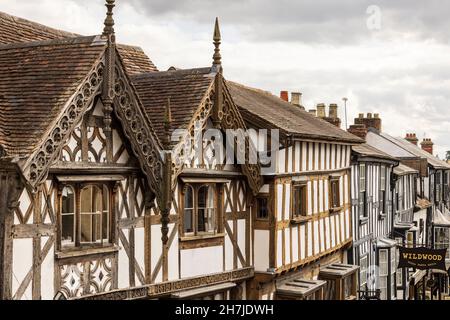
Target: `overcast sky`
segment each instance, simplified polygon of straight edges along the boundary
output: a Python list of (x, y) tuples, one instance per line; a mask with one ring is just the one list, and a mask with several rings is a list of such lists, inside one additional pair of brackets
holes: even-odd
[[(361, 112), (379, 113), (383, 121), (383, 130), (395, 136), (404, 136), (406, 132), (416, 132), (420, 140), (425, 136), (435, 141), (435, 151), (442, 159), (446, 150), (450, 150), (450, 19), (450, 2), (434, 0), (367, 1), (363, 0), (277, 0), (152, 0), (117, 0), (115, 11), (116, 30), (118, 42), (141, 46), (161, 71), (173, 65), (182, 68), (207, 66), (211, 64), (213, 51), (212, 38), (214, 18), (219, 15), (222, 35), (222, 57), (225, 78), (267, 90), (278, 95), (280, 90), (299, 91), (303, 93), (306, 109), (314, 108), (317, 103), (338, 103), (342, 120), (344, 116), (342, 97), (348, 97), (348, 124)], [(88, 35), (101, 33), (105, 13), (104, 0), (0, 0), (0, 10), (57, 28)]]

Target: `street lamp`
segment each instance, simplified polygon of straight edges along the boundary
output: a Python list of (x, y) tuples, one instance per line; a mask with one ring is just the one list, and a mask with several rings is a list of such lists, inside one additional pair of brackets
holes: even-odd
[(342, 99), (344, 102), (345, 118), (345, 126), (346, 130), (348, 129), (347, 124), (347, 104), (348, 98), (344, 97)]

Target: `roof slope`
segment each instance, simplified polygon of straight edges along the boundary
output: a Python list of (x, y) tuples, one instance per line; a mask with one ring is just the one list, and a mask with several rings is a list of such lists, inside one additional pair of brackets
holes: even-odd
[(402, 148), (415, 155), (422, 158), (426, 158), (428, 162), (432, 166), (437, 169), (450, 169), (450, 164), (446, 163), (446, 162), (441, 160), (427, 152), (423, 150), (419, 147), (404, 139), (403, 138), (393, 137), (385, 133), (381, 133), (382, 136), (401, 147)]
[(379, 149), (388, 154), (394, 157), (405, 159), (418, 158), (418, 156), (406, 150), (397, 144), (390, 140), (391, 137), (381, 132), (376, 131), (371, 128), (370, 127), (366, 136), (366, 143), (374, 147)]
[(60, 113), (63, 107), (74, 93), (76, 89), (102, 55), (106, 46), (104, 41), (98, 42), (95, 37), (81, 37), (76, 38), (0, 46), (0, 144), (9, 155), (26, 155), (32, 151)]
[[(80, 37), (82, 35), (59, 30), (45, 26), (41, 24), (0, 12), (0, 44), (24, 43), (27, 42), (49, 40)], [(156, 67), (153, 63), (140, 47), (118, 44), (117, 48), (124, 62), (126, 70), (130, 74), (134, 74), (144, 72), (158, 71)]]
[(395, 167), (394, 168), (394, 174), (399, 175), (414, 174), (418, 174), (418, 171), (405, 165), (401, 163), (399, 163), (399, 165)]
[(341, 142), (358, 143), (362, 143), (363, 140), (345, 131), (340, 129), (324, 120), (320, 119), (281, 99), (268, 92), (253, 88), (248, 87), (231, 81), (226, 81), (233, 99), (238, 106), (246, 122), (252, 123), (256, 120), (268, 128), (277, 128), (283, 131), (287, 134), (291, 134), (303, 138), (322, 139)]
[(366, 143), (363, 143), (363, 144), (352, 146), (352, 151), (353, 151), (363, 156), (371, 157), (381, 159), (383, 159), (395, 161), (399, 161), (399, 160), (387, 154), (382, 151), (371, 146)]
[(164, 120), (168, 97), (170, 99), (172, 118), (171, 132), (176, 129), (185, 129), (191, 120), (195, 112), (203, 101), (212, 85), (214, 81), (214, 73), (211, 73), (211, 68), (203, 68), (180, 70), (171, 70), (163, 72), (154, 72), (136, 75), (131, 78), (148, 117), (149, 117), (160, 140), (164, 140)]

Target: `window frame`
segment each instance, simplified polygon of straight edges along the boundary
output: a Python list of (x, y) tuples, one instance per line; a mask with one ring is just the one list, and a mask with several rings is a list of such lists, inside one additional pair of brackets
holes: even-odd
[[(259, 221), (268, 221), (269, 219), (270, 212), (269, 211), (269, 196), (268, 194), (266, 195), (258, 195), (255, 202), (256, 204), (256, 210), (255, 219)], [(265, 200), (266, 202), (266, 207), (267, 215), (268, 216), (264, 217), (259, 216), (260, 208), (260, 200)]]
[(358, 191), (358, 197), (359, 201), (358, 206), (359, 214), (360, 218), (364, 218), (368, 217), (367, 202), (367, 168), (365, 163), (360, 163), (358, 168), (359, 172)]
[[(219, 194), (222, 193), (223, 183), (213, 182), (190, 182), (186, 183), (181, 187), (182, 191), (180, 194), (180, 222), (180, 233), (183, 238), (200, 238), (210, 236), (221, 235), (223, 231), (222, 214), (222, 210), (223, 204), (220, 196), (220, 201), (219, 199)], [(198, 231), (198, 215), (199, 211), (198, 202), (198, 191), (205, 186), (212, 187), (213, 191), (213, 204), (214, 214), (212, 218), (214, 221), (214, 231)], [(190, 186), (193, 190), (193, 200), (192, 219), (193, 231), (188, 233), (186, 232), (184, 223), (185, 219), (185, 198), (186, 190)]]
[[(340, 198), (341, 192), (340, 181), (340, 177), (338, 177), (330, 176), (329, 181), (329, 190), (328, 194), (329, 202), (329, 210), (332, 211), (339, 211), (342, 207), (343, 205)], [(336, 187), (336, 189), (333, 188), (334, 184)], [(337, 202), (336, 204), (334, 201), (335, 199)], [(334, 192), (337, 191), (336, 193)]]
[[(291, 220), (306, 218), (308, 215), (308, 185), (306, 181), (296, 182), (292, 183), (291, 200)], [(300, 189), (299, 192), (301, 200), (297, 202), (297, 190)], [(298, 203), (298, 207), (297, 208), (297, 203)]]
[[(115, 201), (114, 186), (116, 181), (91, 182), (87, 181), (85, 182), (60, 182), (58, 186), (59, 190), (57, 200), (58, 204), (57, 217), (58, 221), (57, 226), (57, 236), (58, 240), (57, 245), (57, 249), (63, 251), (78, 249), (98, 248), (110, 246), (115, 243), (114, 232), (117, 224), (115, 220), (114, 205)], [(107, 228), (105, 235), (99, 241), (82, 241), (81, 229), (82, 219), (82, 212), (81, 194), (83, 190), (90, 187), (98, 188), (103, 193), (104, 192), (103, 188), (106, 187), (108, 205), (107, 214)], [(62, 239), (63, 231), (63, 225), (62, 221), (63, 213), (63, 190), (66, 188), (71, 188), (74, 192), (74, 202), (73, 229), (74, 239), (70, 243), (66, 242)], [(103, 202), (102, 202), (100, 215), (100, 219), (103, 223), (103, 215), (105, 210), (103, 210)], [(103, 226), (101, 223), (100, 227), (101, 231), (100, 234), (103, 235)]]

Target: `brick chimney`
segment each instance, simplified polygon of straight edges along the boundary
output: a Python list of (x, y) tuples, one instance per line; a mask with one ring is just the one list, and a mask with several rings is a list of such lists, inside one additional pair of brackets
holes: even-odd
[(325, 104), (321, 103), (320, 103), (316, 105), (317, 113), (317, 117), (322, 118), (326, 117), (325, 108)]
[(288, 91), (281, 91), (280, 94), (280, 98), (285, 101), (288, 102), (289, 102)]
[(365, 125), (367, 129), (373, 128), (377, 130), (377, 131), (381, 131), (382, 126), (382, 122), (380, 117), (378, 113), (375, 113), (373, 116), (372, 113), (367, 113), (367, 115), (365, 118), (363, 113), (360, 113), (358, 118), (355, 118), (354, 121), (355, 124), (361, 124)]
[(421, 148), (425, 151), (433, 155), (433, 147), (434, 143), (432, 142), (430, 138), (424, 138), (422, 142), (421, 143)]
[(351, 124), (347, 131), (350, 133), (355, 135), (365, 140), (368, 130), (364, 124), (353, 124), (352, 126)]
[(405, 141), (406, 140), (413, 144), (417, 146), (418, 144), (418, 138), (417, 138), (415, 133), (407, 133), (405, 137)]

